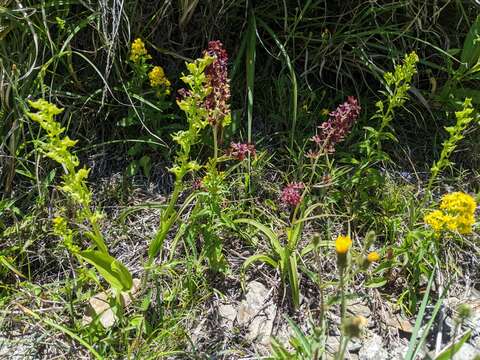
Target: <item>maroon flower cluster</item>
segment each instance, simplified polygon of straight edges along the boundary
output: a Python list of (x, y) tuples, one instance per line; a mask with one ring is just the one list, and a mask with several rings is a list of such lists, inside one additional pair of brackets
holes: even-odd
[(230, 108), (229, 104), (230, 96), (230, 88), (228, 76), (228, 55), (221, 42), (219, 41), (210, 41), (207, 49), (203, 53), (215, 58), (212, 64), (207, 67), (205, 71), (209, 84), (213, 91), (206, 97), (205, 106), (209, 113), (209, 120), (212, 125), (219, 124), (226, 116), (230, 114)]
[(320, 133), (310, 139), (317, 144), (319, 148), (319, 152), (311, 152), (307, 155), (311, 157), (318, 155), (322, 152), (334, 153), (335, 149), (335, 146), (344, 139), (351, 129), (354, 123), (357, 119), (360, 113), (361, 109), (357, 99), (350, 95), (345, 102), (337, 107), (337, 109), (329, 114), (330, 118), (319, 126)]
[(301, 192), (305, 187), (304, 183), (302, 182), (292, 182), (294, 183), (290, 183), (282, 190), (281, 197), (281, 201), (286, 205), (292, 206), (293, 207), (297, 206), (300, 202), (301, 200)]
[(227, 153), (230, 157), (231, 156), (240, 161), (243, 161), (246, 157), (248, 155), (255, 156), (256, 154), (256, 150), (254, 145), (253, 144), (243, 143), (237, 143), (231, 142), (229, 150), (228, 148)]

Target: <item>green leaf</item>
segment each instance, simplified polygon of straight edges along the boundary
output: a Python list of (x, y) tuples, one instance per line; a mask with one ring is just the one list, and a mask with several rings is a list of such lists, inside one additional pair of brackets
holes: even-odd
[(277, 235), (273, 231), (273, 230), (262, 224), (252, 219), (242, 218), (234, 220), (234, 223), (239, 224), (241, 223), (250, 225), (256, 228), (265, 235), (270, 242), (273, 249), (279, 257), (283, 254), (284, 250), (279, 240)]
[(274, 356), (275, 355), (274, 359), (277, 360), (289, 360), (294, 359), (293, 354), (290, 353), (276, 338), (272, 338), (271, 341), (271, 345)]
[(253, 143), (252, 134), (253, 115), (254, 93), (255, 72), (256, 50), (256, 34), (257, 30), (256, 25), (256, 18), (254, 12), (250, 11), (248, 19), (247, 41), (246, 64), (247, 90), (247, 139), (249, 143)]
[(383, 278), (375, 278), (368, 281), (365, 286), (368, 288), (378, 288), (383, 286), (387, 283), (387, 279)]
[(26, 278), (26, 276), (24, 275), (18, 270), (13, 266), (11, 262), (7, 260), (7, 258), (2, 255), (0, 255), (0, 265), (2, 265), (13, 272), (19, 276), (23, 278)]
[(265, 254), (257, 254), (251, 256), (245, 260), (244, 264), (242, 266), (242, 271), (246, 271), (247, 268), (255, 262), (259, 261), (267, 264), (275, 268), (277, 268), (279, 263), (269, 256)]
[(288, 274), (289, 280), (289, 284), (291, 289), (293, 302), (296, 309), (298, 309), (300, 301), (299, 278), (298, 271), (298, 267), (296, 257), (296, 253), (294, 252), (288, 255), (291, 255), (287, 259)]
[(464, 43), (461, 58), (462, 63), (464, 63), (467, 69), (472, 67), (479, 61), (480, 53), (480, 15), (478, 15), (475, 22), (473, 24), (468, 33)]
[(141, 96), (137, 94), (132, 94), (131, 96), (136, 99), (140, 101), (153, 109), (161, 113), (164, 111), (152, 103)]
[(407, 353), (404, 358), (406, 360), (412, 360), (417, 359), (417, 356), (426, 340), (431, 328), (435, 321), (437, 315), (440, 309), (446, 294), (450, 285), (448, 283), (443, 292), (437, 300), (434, 307), (429, 319), (428, 323), (424, 327), (420, 339), (417, 339), (418, 334), (421, 326), (423, 322), (423, 318), (425, 314), (426, 307), (430, 296), (430, 292), (434, 277), (436, 271), (432, 271), (428, 285), (418, 313), (414, 328), (411, 336)]
[(438, 354), (438, 356), (433, 360), (449, 360), (453, 358), (454, 354), (458, 352), (465, 342), (468, 341), (471, 335), (471, 330), (469, 330), (455, 343), (453, 343), (448, 346), (442, 351)]
[(406, 360), (414, 360), (414, 354), (417, 344), (417, 339), (418, 333), (422, 324), (429, 298), (431, 288), (434, 278), (435, 271), (432, 271), (422, 302), (418, 313), (413, 331), (410, 340), (408, 348), (407, 353), (404, 358)]
[(127, 152), (128, 155), (133, 157), (137, 156), (143, 152), (145, 151), (144, 148), (144, 144), (142, 143), (135, 143), (132, 147), (131, 146)]
[(163, 246), (166, 237), (171, 227), (175, 221), (177, 217), (177, 213), (173, 212), (168, 219), (161, 219), (161, 224), (159, 229), (152, 240), (149, 247), (148, 254), (151, 259), (157, 256)]
[(139, 163), (142, 168), (143, 174), (146, 176), (144, 177), (149, 177), (152, 166), (152, 162), (150, 157), (148, 155), (144, 155), (139, 161)]
[(139, 169), (139, 165), (137, 161), (133, 160), (135, 161), (130, 162), (128, 166), (127, 167), (126, 172), (127, 176), (133, 177), (132, 176), (136, 175)]
[(95, 250), (88, 250), (77, 253), (80, 257), (95, 267), (98, 271), (113, 288), (118, 291), (126, 291), (131, 289), (133, 282), (131, 274), (126, 267), (113, 257), (103, 252)]
[(308, 358), (312, 358), (312, 347), (311, 340), (307, 338), (303, 332), (300, 328), (294, 321), (287, 317), (286, 318), (288, 323), (292, 330), (294, 334), (294, 338), (298, 345), (296, 348), (304, 355)]

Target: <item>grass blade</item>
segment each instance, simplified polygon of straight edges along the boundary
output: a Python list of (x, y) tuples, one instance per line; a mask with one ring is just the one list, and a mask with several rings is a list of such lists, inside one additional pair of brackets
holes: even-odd
[(409, 343), (408, 350), (404, 358), (406, 360), (413, 360), (413, 357), (417, 343), (417, 336), (421, 326), (423, 318), (425, 314), (426, 307), (428, 303), (430, 292), (434, 277), (435, 271), (432, 271), (422, 302), (418, 313), (413, 331)]
[(465, 342), (468, 341), (471, 335), (471, 330), (469, 330), (462, 336), (460, 338), (457, 342), (454, 342), (448, 346), (441, 352), (438, 355), (434, 360), (448, 360), (452, 359), (454, 355), (458, 352)]
[(253, 113), (254, 88), (255, 74), (256, 48), (256, 31), (257, 33), (255, 13), (251, 10), (248, 22), (248, 36), (247, 41), (246, 64), (247, 88), (247, 137), (248, 143), (252, 143), (252, 135)]

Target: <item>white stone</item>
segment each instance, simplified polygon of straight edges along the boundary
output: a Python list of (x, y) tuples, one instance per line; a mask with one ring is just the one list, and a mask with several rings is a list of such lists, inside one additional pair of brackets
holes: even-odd
[(378, 335), (374, 334), (371, 338), (367, 339), (362, 347), (359, 352), (359, 360), (387, 360), (389, 359), (387, 351), (383, 348), (383, 342), (382, 338)]
[(264, 347), (262, 350), (266, 351), (265, 347), (270, 344), (270, 337), (272, 334), (273, 324), (276, 314), (276, 306), (273, 302), (271, 297), (272, 291), (267, 289), (264, 285), (256, 281), (252, 281), (247, 286), (247, 291), (245, 300), (243, 300), (239, 307), (237, 315), (237, 320), (240, 325), (248, 326), (248, 330), (246, 335), (246, 339), (254, 343), (260, 344)]

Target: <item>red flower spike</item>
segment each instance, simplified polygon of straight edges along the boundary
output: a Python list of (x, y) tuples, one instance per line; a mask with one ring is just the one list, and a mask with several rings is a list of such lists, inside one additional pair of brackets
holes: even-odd
[(329, 114), (330, 118), (319, 126), (320, 133), (312, 137), (311, 141), (315, 142), (323, 150), (329, 153), (335, 153), (335, 147), (339, 142), (343, 141), (350, 131), (355, 121), (358, 119), (361, 109), (357, 99), (353, 96), (349, 96), (346, 101)]
[(298, 205), (301, 201), (301, 192), (305, 187), (304, 183), (302, 182), (293, 182), (293, 183), (286, 184), (288, 185), (282, 190), (281, 197), (281, 201), (286, 205), (294, 207)]
[(209, 85), (212, 89), (212, 91), (207, 97), (205, 101), (205, 107), (209, 112), (209, 120), (212, 125), (215, 125), (221, 122), (226, 116), (230, 114), (230, 108), (229, 104), (230, 96), (230, 89), (228, 75), (228, 55), (221, 42), (219, 41), (210, 41), (207, 49), (203, 52), (216, 59), (206, 68), (205, 73), (209, 82)]

